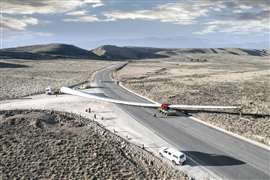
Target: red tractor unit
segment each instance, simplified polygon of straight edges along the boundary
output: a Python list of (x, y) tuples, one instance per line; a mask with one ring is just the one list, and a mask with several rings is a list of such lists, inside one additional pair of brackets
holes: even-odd
[(161, 104), (160, 108), (158, 110), (159, 112), (167, 116), (172, 116), (176, 115), (176, 110), (172, 109), (169, 108), (169, 104), (165, 103), (164, 103), (162, 104)]

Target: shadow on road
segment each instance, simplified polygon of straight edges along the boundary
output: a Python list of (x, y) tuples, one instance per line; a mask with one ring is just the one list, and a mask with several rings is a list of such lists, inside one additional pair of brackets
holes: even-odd
[(100, 97), (109, 97), (107, 96), (103, 93), (95, 93), (87, 92), (88, 94)]
[(102, 89), (107, 87), (101, 86), (92, 86), (89, 88), (87, 89), (95, 89), (96, 88), (97, 89), (101, 88)]
[[(218, 110), (220, 111), (214, 110), (191, 110), (185, 109), (187, 110), (181, 110), (182, 112), (187, 113), (210, 113), (223, 114), (238, 115), (239, 115), (239, 112), (232, 112), (224, 111)], [(270, 114), (266, 114), (252, 113), (241, 113), (242, 116), (250, 116), (254, 118), (266, 117), (270, 117)]]
[[(223, 155), (211, 154), (202, 152), (194, 151), (181, 151), (184, 153), (188, 156), (195, 160), (196, 162), (197, 160), (199, 164), (203, 166), (229, 166), (246, 164), (246, 163), (240, 160), (236, 159), (235, 158)], [(189, 161), (187, 161), (187, 165), (188, 164), (192, 166), (197, 166), (197, 165), (193, 163), (189, 164)]]

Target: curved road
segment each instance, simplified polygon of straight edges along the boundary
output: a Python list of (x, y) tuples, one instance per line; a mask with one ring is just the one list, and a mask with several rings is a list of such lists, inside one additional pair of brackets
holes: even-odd
[[(156, 110), (147, 108), (133, 107), (125, 105), (118, 105), (140, 123), (149, 128), (161, 137), (181, 150), (198, 163), (216, 174), (223, 179), (250, 179), (254, 180), (261, 179), (270, 179), (270, 151), (234, 137), (204, 125), (193, 120), (184, 115), (176, 116), (178, 117), (158, 118), (153, 116)], [(103, 87), (104, 94), (109, 97), (122, 100), (141, 102), (147, 102), (147, 101), (129, 92), (112, 82), (111, 74), (113, 70), (119, 67), (121, 65), (115, 65), (102, 70), (96, 73), (95, 80), (98, 85)]]

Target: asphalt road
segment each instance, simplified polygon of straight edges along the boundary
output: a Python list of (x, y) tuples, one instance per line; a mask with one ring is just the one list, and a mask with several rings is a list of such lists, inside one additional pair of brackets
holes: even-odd
[[(152, 130), (158, 135), (185, 153), (191, 158), (207, 169), (221, 177), (223, 179), (270, 179), (270, 151), (257, 146), (204, 125), (193, 120), (184, 115), (173, 117), (164, 118), (160, 117), (154, 117), (153, 114), (158, 112), (154, 109), (135, 107), (124, 105), (119, 105), (122, 109), (128, 113), (139, 122)], [(139, 102), (147, 102), (147, 101), (129, 92), (112, 82), (111, 71), (117, 67), (115, 66), (100, 71), (96, 73), (96, 83), (101, 86), (106, 96), (117, 99)]]

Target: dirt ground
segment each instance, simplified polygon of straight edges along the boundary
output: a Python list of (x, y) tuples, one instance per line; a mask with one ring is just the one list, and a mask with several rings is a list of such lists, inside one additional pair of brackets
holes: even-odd
[(50, 86), (55, 89), (65, 86), (74, 85), (74, 84), (89, 80), (93, 72), (97, 70), (110, 64), (111, 62), (102, 61), (86, 60), (26, 60), (0, 60), (0, 100), (16, 98), (39, 93), (44, 93), (46, 87)]
[(186, 179), (186, 176), (160, 160), (150, 153), (142, 149), (111, 133), (95, 122), (77, 115), (52, 111), (43, 111), (17, 110), (15, 111), (0, 111), (0, 179), (12, 179), (16, 178), (25, 179), (80, 179), (84, 178), (89, 179)]
[(270, 141), (270, 91), (269, 87), (270, 73), (270, 68), (269, 57), (239, 56), (209, 56), (206, 55), (194, 58), (205, 59), (200, 62), (194, 61), (190, 58), (182, 57), (178, 59), (177, 57), (161, 60), (163, 61), (134, 61), (116, 74), (117, 78), (123, 82), (125, 86), (149, 98), (159, 102), (166, 102), (174, 104), (205, 105), (236, 105), (242, 107), (242, 116), (240, 117), (237, 111), (228, 113), (220, 111), (214, 111), (210, 112), (206, 111), (187, 111), (203, 120), (230, 131), (269, 145)]

